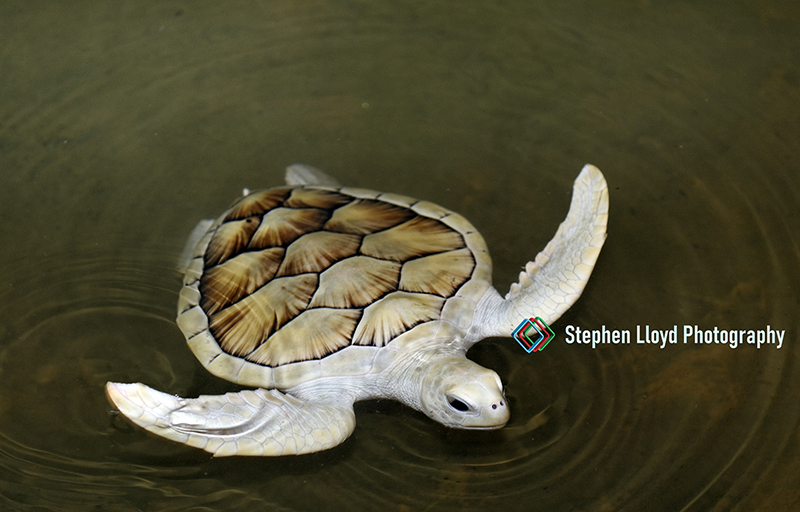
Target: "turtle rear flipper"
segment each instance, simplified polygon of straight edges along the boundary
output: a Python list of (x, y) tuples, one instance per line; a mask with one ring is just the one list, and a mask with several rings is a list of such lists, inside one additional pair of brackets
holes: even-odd
[(127, 384), (108, 382), (106, 392), (110, 400), (121, 413), (135, 424), (162, 437), (210, 452), (215, 456), (249, 455), (254, 456), (273, 456), (310, 453), (328, 449), (343, 442), (355, 429), (355, 415), (351, 404), (310, 403), (292, 397), (275, 390), (256, 389), (214, 396), (201, 396), (195, 399), (185, 399), (157, 391), (141, 383)]
[(321, 185), (335, 187), (341, 187), (341, 184), (334, 178), (323, 171), (312, 166), (304, 164), (294, 164), (286, 167), (285, 180), (288, 185)]

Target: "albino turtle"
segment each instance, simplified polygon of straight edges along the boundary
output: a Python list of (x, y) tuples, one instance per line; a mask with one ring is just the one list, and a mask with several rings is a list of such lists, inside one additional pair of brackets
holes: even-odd
[(608, 198), (606, 181), (598, 169), (587, 164), (575, 181), (569, 214), (547, 246), (525, 269), (504, 299), (491, 285), (491, 260), (483, 238), (465, 218), (442, 207), (395, 194), (339, 186), (332, 178), (313, 168), (297, 165), (287, 168), (287, 186), (245, 195), (215, 221), (201, 222), (179, 297), (177, 323), (195, 355), (213, 375), (258, 389), (189, 399), (161, 393), (142, 384), (107, 383), (107, 396), (123, 415), (150, 432), (221, 456), (302, 454), (324, 450), (342, 443), (355, 428), (354, 401), (387, 398), (400, 401), (451, 428), (496, 429), (506, 425), (510, 415), (499, 376), (464, 357), (471, 345), (489, 336), (508, 336), (526, 318), (537, 316), (551, 324), (577, 300), (587, 282), (606, 237)]

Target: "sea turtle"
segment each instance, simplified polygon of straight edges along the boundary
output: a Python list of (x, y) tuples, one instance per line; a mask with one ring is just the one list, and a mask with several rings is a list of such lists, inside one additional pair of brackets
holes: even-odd
[(489, 336), (508, 336), (523, 319), (536, 316), (551, 324), (574, 303), (583, 291), (606, 237), (608, 194), (605, 179), (597, 167), (586, 165), (576, 180), (568, 215), (544, 250), (526, 266), (504, 299), (491, 284), (491, 260), (483, 238), (465, 218), (442, 207), (395, 194), (340, 186), (331, 178), (312, 167), (297, 165), (287, 168), (287, 186), (247, 194), (214, 221), (200, 222), (178, 302), (177, 324), (197, 358), (215, 376), (258, 389), (189, 399), (162, 393), (142, 384), (107, 383), (107, 397), (125, 417), (154, 434), (205, 450), (217, 456), (302, 454), (324, 450), (342, 443), (355, 428), (354, 401), (383, 398), (398, 400), (451, 428), (496, 429), (505, 426), (510, 415), (499, 376), (464, 357), (469, 347)]

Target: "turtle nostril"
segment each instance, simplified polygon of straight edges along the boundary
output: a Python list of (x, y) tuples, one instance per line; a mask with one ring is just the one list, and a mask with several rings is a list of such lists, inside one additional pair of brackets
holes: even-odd
[(492, 409), (497, 409), (497, 405), (495, 404), (493, 404), (492, 407)]

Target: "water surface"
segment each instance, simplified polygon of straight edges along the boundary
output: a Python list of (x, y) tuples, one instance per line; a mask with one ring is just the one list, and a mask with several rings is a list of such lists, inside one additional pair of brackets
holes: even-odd
[[(800, 238), (800, 181), (797, 163), (800, 135), (799, 8), (792, 2), (615, 2), (287, 2), (4, 2), (0, 8), (0, 240), (0, 504), (8, 510), (374, 510), (792, 510), (800, 498), (798, 326)], [(222, 459), (146, 435), (115, 416), (102, 393), (105, 381), (139, 381), (181, 396), (225, 392), (236, 387), (207, 374), (191, 354), (173, 321), (180, 282), (174, 268), (185, 238), (198, 219), (217, 215), (246, 188), (280, 185), (284, 166), (300, 161), (321, 167), (348, 184), (428, 199), (464, 214), (483, 232), (493, 256), (495, 285), (504, 293), (525, 262), (543, 248), (567, 212), (572, 181), (586, 161), (603, 169), (612, 193), (609, 238), (582, 299), (554, 327), (557, 337), (542, 353), (527, 355), (512, 340), (490, 339), (474, 347), (468, 356), (498, 371), (506, 386), (513, 420), (497, 433), (448, 430), (396, 402), (357, 403), (358, 427), (347, 443), (325, 453), (276, 459)], [(587, 329), (678, 328), (784, 330), (784, 346), (642, 345), (589, 347), (565, 344), (567, 324)]]

